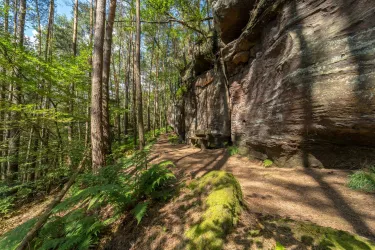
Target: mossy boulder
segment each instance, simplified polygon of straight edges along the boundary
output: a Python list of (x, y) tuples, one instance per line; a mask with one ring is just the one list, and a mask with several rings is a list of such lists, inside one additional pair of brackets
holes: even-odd
[[(257, 241), (262, 241), (266, 239), (274, 238), (279, 243), (287, 248), (292, 248), (297, 246), (309, 249), (332, 249), (346, 250), (353, 249), (370, 250), (375, 249), (375, 243), (367, 239), (360, 236), (351, 234), (347, 232), (327, 227), (323, 227), (309, 222), (297, 221), (283, 218), (263, 216), (265, 217), (258, 219), (262, 227), (261, 229), (255, 228), (249, 230), (249, 235), (252, 240)], [(283, 238), (279, 236), (283, 234)]]
[(195, 249), (199, 250), (208, 249), (222, 249), (225, 237), (230, 230), (236, 225), (241, 211), (242, 193), (240, 186), (238, 182), (233, 175), (223, 171), (212, 171), (190, 184), (192, 191), (204, 197), (203, 208), (203, 213), (201, 217), (201, 220), (184, 233), (188, 240), (187, 249)]

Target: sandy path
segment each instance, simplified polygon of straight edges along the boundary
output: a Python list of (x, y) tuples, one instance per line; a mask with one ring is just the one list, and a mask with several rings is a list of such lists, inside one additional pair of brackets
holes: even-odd
[(351, 190), (346, 186), (347, 178), (349, 171), (337, 170), (264, 168), (259, 162), (250, 161), (246, 158), (237, 156), (230, 157), (226, 154), (224, 149), (207, 150), (203, 151), (184, 145), (172, 145), (167, 141), (166, 136), (162, 136), (153, 148), (152, 155), (156, 163), (162, 160), (172, 160), (177, 166), (177, 175), (184, 179), (194, 179), (211, 170), (226, 170), (232, 172), (240, 182), (246, 203), (251, 211), (267, 214), (276, 214), (297, 220), (310, 221), (322, 226), (326, 226), (359, 234), (375, 240), (375, 195)]

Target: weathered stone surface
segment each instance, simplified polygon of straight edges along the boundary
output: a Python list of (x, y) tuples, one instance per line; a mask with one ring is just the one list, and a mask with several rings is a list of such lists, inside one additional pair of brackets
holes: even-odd
[[(184, 98), (185, 103), (184, 107), (185, 121), (185, 129), (187, 138), (194, 136), (196, 133), (201, 134), (201, 130), (210, 138), (209, 143), (214, 144), (208, 146), (217, 146), (225, 140), (229, 140), (230, 136), (230, 114), (228, 104), (229, 102), (226, 94), (226, 86), (221, 77), (217, 73), (215, 80), (203, 85), (202, 83), (204, 76), (210, 76), (210, 73), (208, 72), (191, 84), (189, 89)], [(217, 140), (218, 137), (222, 140)]]
[[(184, 110), (189, 114), (185, 119), (187, 131), (202, 129), (216, 130), (223, 134), (230, 132), (234, 143), (240, 146), (242, 150), (262, 159), (267, 158), (272, 159), (278, 166), (297, 167), (358, 168), (375, 164), (375, 1), (371, 0), (271, 0), (257, 1), (257, 6), (251, 5), (246, 11), (251, 14), (245, 30), (236, 40), (230, 42), (221, 51), (230, 87), (230, 102), (228, 103), (225, 81), (218, 60), (213, 73), (215, 80), (203, 88), (196, 86), (185, 99), (187, 103)], [(245, 65), (237, 56), (244, 51), (250, 57)], [(229, 12), (220, 12), (222, 21), (226, 19)], [(241, 0), (228, 2), (239, 4)], [(230, 123), (227, 117), (230, 113)]]
[(195, 83), (195, 86), (198, 87), (203, 87), (207, 85), (212, 83), (214, 80), (214, 71), (212, 70), (210, 70), (206, 72), (198, 77)]
[(251, 9), (254, 4), (255, 0), (212, 0), (212, 7), (214, 15), (215, 25), (220, 35), (223, 42), (228, 43), (234, 40), (240, 36), (244, 27), (245, 27), (249, 20), (250, 12)]
[(233, 60), (234, 64), (238, 65), (239, 64), (248, 62), (250, 56), (250, 52), (248, 51), (240, 51), (242, 52), (238, 52), (234, 57)]
[[(230, 80), (232, 108), (232, 139), (237, 143), (267, 155), (281, 166), (345, 167), (354, 168), (375, 161), (375, 23), (373, 16), (375, 12), (375, 2), (367, 0), (350, 1), (338, 0), (308, 0), (306, 1), (289, 1), (283, 5), (274, 19), (265, 26), (253, 47), (256, 58), (247, 66), (243, 67), (241, 73), (233, 75)], [(237, 44), (226, 50), (236, 51)]]

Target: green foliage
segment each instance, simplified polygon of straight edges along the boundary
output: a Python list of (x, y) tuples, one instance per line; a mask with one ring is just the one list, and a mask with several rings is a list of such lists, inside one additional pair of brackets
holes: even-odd
[(222, 249), (226, 234), (236, 225), (241, 210), (242, 196), (242, 192), (239, 184), (232, 174), (230, 174), (224, 171), (212, 171), (195, 181), (190, 186), (195, 193), (206, 196), (205, 201), (203, 206), (204, 212), (199, 223), (194, 225), (184, 233), (188, 240), (187, 249), (196, 249), (200, 250), (209, 249)]
[(12, 230), (6, 233), (0, 237), (0, 249), (12, 250), (16, 249), (17, 246), (26, 235), (32, 227), (36, 222), (38, 218), (34, 218), (30, 220), (29, 220)]
[(0, 199), (0, 215), (7, 215), (11, 210), (13, 206), (14, 197), (10, 196), (3, 198)]
[(139, 224), (146, 213), (149, 202), (145, 201), (147, 202), (142, 202), (138, 203), (136, 207), (132, 210), (132, 212), (137, 221), (137, 224)]
[(181, 99), (183, 96), (187, 91), (187, 87), (184, 85), (179, 88), (178, 89), (176, 93), (176, 97), (177, 99)]
[(138, 193), (140, 197), (144, 196), (147, 198), (157, 199), (161, 199), (165, 200), (169, 198), (172, 193), (170, 188), (174, 182), (176, 178), (174, 174), (166, 167), (172, 162), (168, 161), (166, 165), (165, 162), (154, 165), (150, 168), (144, 171), (141, 175), (138, 182)]
[(228, 150), (229, 155), (232, 156), (239, 154), (239, 148), (236, 146), (229, 146), (227, 150)]
[[(70, 190), (69, 196), (65, 199), (53, 209), (51, 217), (41, 230), (38, 236), (31, 244), (33, 249), (88, 249), (93, 247), (97, 243), (99, 234), (104, 228), (112, 223), (118, 218), (121, 213), (137, 204), (132, 212), (139, 224), (146, 213), (148, 205), (152, 200), (166, 200), (172, 195), (172, 185), (176, 178), (168, 168), (174, 166), (171, 161), (163, 161), (148, 168), (147, 159), (152, 144), (148, 144), (143, 151), (136, 151), (133, 155), (119, 159), (117, 165), (110, 166), (100, 169), (99, 173), (95, 175), (90, 172), (87, 172), (78, 176), (75, 183)], [(21, 240), (25, 230), (26, 225), (22, 225), (0, 238), (0, 249), (13, 249)], [(112, 212), (104, 217), (100, 211), (104, 208), (110, 206)], [(7, 248), (1, 248), (1, 246), (7, 246)], [(7, 203), (4, 203), (4, 210)], [(9, 192), (8, 187), (5, 191)]]
[(84, 209), (77, 209), (61, 217), (57, 216), (50, 218), (47, 224), (41, 230), (38, 237), (35, 241), (34, 245), (36, 249), (44, 250), (55, 249), (67, 250), (72, 249), (87, 249), (98, 240), (98, 235), (101, 229), (104, 227), (105, 223), (100, 220), (96, 215), (88, 215)]
[(276, 245), (275, 250), (285, 250), (285, 248), (281, 243), (277, 242), (276, 241)]
[(267, 167), (271, 167), (273, 165), (273, 161), (269, 159), (265, 159), (263, 162), (263, 166), (267, 168)]
[(375, 167), (373, 167), (369, 169), (371, 170), (366, 171), (362, 170), (356, 172), (349, 176), (349, 181), (348, 186), (352, 189), (356, 190), (360, 190), (368, 192), (374, 192), (375, 190)]
[(179, 143), (179, 139), (178, 135), (174, 134), (170, 134), (169, 136), (168, 134), (168, 139), (169, 143), (174, 144), (174, 145)]

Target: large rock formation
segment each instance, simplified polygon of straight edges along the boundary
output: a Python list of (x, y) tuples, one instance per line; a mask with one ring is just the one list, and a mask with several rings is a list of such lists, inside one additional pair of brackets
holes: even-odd
[(228, 43), (234, 40), (240, 36), (242, 32), (243, 28), (245, 28), (248, 22), (250, 14), (251, 9), (254, 4), (255, 0), (212, 0), (212, 6), (214, 15), (215, 23), (215, 27), (220, 35), (221, 39), (224, 43)]
[[(217, 61), (213, 71), (214, 79), (208, 86), (198, 87), (196, 83), (191, 83), (192, 89), (186, 97), (187, 103), (184, 110), (196, 110), (186, 120), (188, 132), (196, 128), (191, 123), (213, 128), (222, 134), (231, 133), (233, 143), (239, 145), (243, 151), (262, 159), (271, 158), (278, 166), (302, 166), (342, 168), (357, 168), (375, 163), (375, 0), (260, 0), (254, 5), (253, 1), (243, 0), (218, 0), (214, 3), (215, 20), (226, 43), (235, 37), (237, 38), (221, 48), (222, 58)], [(228, 2), (236, 2), (238, 6), (247, 3), (247, 13), (251, 13), (246, 26), (240, 35), (227, 36), (225, 30), (230, 29), (226, 25), (230, 24), (232, 9)], [(198, 103), (193, 109), (189, 103), (192, 94)], [(226, 86), (228, 82), (230, 103), (226, 103), (227, 97)], [(226, 114), (230, 114), (231, 125), (226, 125)], [(225, 72), (221, 71), (220, 61), (225, 61)]]

